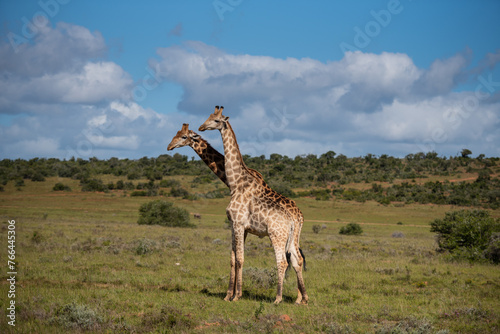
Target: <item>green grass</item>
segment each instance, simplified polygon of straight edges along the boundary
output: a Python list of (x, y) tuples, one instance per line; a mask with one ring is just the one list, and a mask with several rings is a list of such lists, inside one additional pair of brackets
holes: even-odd
[[(7, 306), (7, 220), (16, 219), (16, 260), (18, 264), (18, 283), (16, 293), (17, 316), (15, 330), (8, 325), (3, 312), (0, 321), (0, 333), (54, 333), (93, 332), (104, 333), (225, 332), (356, 333), (432, 333), (447, 330), (451, 333), (497, 333), (500, 329), (500, 268), (495, 265), (448, 262), (445, 256), (437, 253), (434, 235), (429, 232), (429, 222), (458, 207), (427, 205), (383, 205), (373, 202), (318, 201), (308, 198), (296, 199), (306, 218), (300, 244), (307, 257), (308, 270), (304, 275), (310, 302), (308, 306), (295, 306), (296, 284), (293, 270), (289, 271), (284, 288), (284, 301), (278, 306), (273, 305), (276, 290), (265, 278), (275, 267), (274, 255), (268, 238), (247, 237), (245, 256), (244, 296), (239, 302), (223, 302), (228, 282), (231, 235), (224, 222), (228, 198), (194, 201), (175, 199), (175, 204), (202, 215), (201, 220), (192, 219), (196, 229), (169, 228), (137, 224), (139, 205), (155, 198), (131, 198), (122, 192), (98, 193), (80, 192), (79, 181), (49, 177), (45, 182), (28, 182), (18, 191), (11, 181), (0, 194), (1, 263), (0, 306), (4, 311)], [(343, 236), (338, 233), (340, 228), (351, 221), (362, 225), (363, 234), (359, 236)], [(52, 188), (58, 181), (70, 186), (72, 192), (53, 192)], [(311, 228), (315, 223), (324, 226), (317, 235)], [(190, 177), (178, 177), (188, 190)], [(404, 238), (393, 238), (393, 232), (403, 232)], [(212, 189), (204, 185), (202, 191)], [(498, 210), (491, 215), (499, 216)]]

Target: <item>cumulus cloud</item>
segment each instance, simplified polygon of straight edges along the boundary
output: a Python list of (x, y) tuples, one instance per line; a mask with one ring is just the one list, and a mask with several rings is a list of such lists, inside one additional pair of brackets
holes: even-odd
[[(499, 126), (498, 102), (494, 102), (494, 95), (483, 88), (483, 95), (465, 119), (464, 105), (474, 97), (472, 92), (454, 92), (458, 85), (464, 82), (478, 79), (472, 76), (496, 65), (500, 58), (490, 53), (477, 67), (470, 69), (471, 51), (467, 49), (447, 59), (437, 59), (427, 68), (418, 68), (408, 55), (399, 53), (374, 54), (359, 52), (346, 52), (343, 59), (325, 63), (309, 58), (298, 59), (292, 58), (280, 59), (266, 56), (234, 55), (200, 42), (189, 42), (184, 45), (158, 49), (159, 59), (151, 61), (162, 78), (182, 85), (184, 94), (177, 108), (190, 114), (209, 115), (214, 105), (224, 105), (243, 147), (256, 154), (269, 154), (280, 150), (302, 152), (322, 153), (329, 147), (338, 147), (348, 150), (347, 155), (375, 148), (375, 152), (402, 155), (424, 149), (449, 151), (455, 149), (453, 145), (481, 146), (481, 138), (498, 138), (498, 131), (490, 125)], [(277, 122), (273, 111), (287, 109), (286, 127), (272, 130), (272, 124)], [(488, 144), (483, 148), (498, 155), (495, 146)], [(459, 127), (451, 118), (462, 120)], [(471, 132), (483, 134), (478, 137)]]
[(165, 151), (167, 139), (165, 133), (176, 131), (172, 116), (168, 117), (134, 103), (130, 99), (133, 82), (129, 74), (117, 64), (105, 59), (106, 46), (100, 32), (90, 32), (87, 28), (59, 22), (55, 27), (48, 25), (38, 27), (39, 31), (32, 43), (20, 45), (17, 52), (7, 43), (0, 44), (0, 114), (15, 114), (9, 125), (0, 125), (0, 139), (2, 143), (0, 150), (0, 157), (26, 157), (41, 156), (67, 158), (72, 156), (86, 158), (94, 156), (103, 157), (115, 156), (126, 157), (150, 155), (157, 155)]
[[(154, 69), (158, 82), (169, 81), (181, 86), (183, 90), (177, 112), (162, 115), (131, 100), (133, 85), (132, 77), (117, 64), (106, 59), (107, 48), (100, 32), (91, 32), (86, 28), (59, 22), (56, 26), (44, 26), (31, 44), (22, 45), (17, 55), (7, 43), (0, 45), (0, 113), (12, 115), (9, 124), (0, 125), (0, 156), (30, 158), (36, 156), (67, 158), (72, 156), (108, 158), (112, 156), (131, 158), (164, 154), (168, 143), (185, 122), (195, 131), (217, 105), (224, 105), (238, 138), (242, 154), (256, 155), (278, 153), (292, 157), (302, 154), (321, 154), (330, 150), (350, 156), (357, 156), (369, 153), (403, 156), (410, 153), (434, 150), (441, 154), (457, 154), (464, 146), (479, 154), (500, 155), (497, 144), (500, 140), (500, 101), (495, 79), (487, 76), (480, 80), (475, 77), (496, 66), (500, 58), (497, 54), (489, 54), (472, 69), (468, 50), (447, 59), (437, 59), (427, 68), (419, 68), (407, 54), (398, 53), (374, 54), (348, 51), (342, 59), (325, 63), (311, 58), (276, 58), (267, 56), (235, 55), (200, 42), (188, 42), (182, 45), (158, 49), (158, 57), (149, 61), (149, 66)], [(220, 135), (217, 131), (202, 133), (217, 150), (223, 151)], [(458, 84), (475, 79), (479, 88), (474, 91), (455, 91)], [(190, 148), (176, 150), (180, 154), (195, 155)]]
[(121, 98), (130, 92), (133, 83), (130, 75), (115, 63), (98, 59), (104, 57), (107, 49), (102, 35), (98, 32), (90, 32), (87, 28), (60, 22), (54, 28), (47, 23), (37, 27), (38, 33), (32, 43), (22, 44), (15, 49), (8, 43), (0, 43), (0, 90), (2, 94), (0, 101), (0, 112), (13, 114), (20, 113), (55, 113), (61, 109), (60, 104), (94, 104)]
[(0, 44), (0, 71), (23, 76), (40, 76), (44, 74), (57, 73), (61, 71), (67, 71), (86, 63), (89, 59), (102, 57), (106, 54), (107, 50), (104, 39), (99, 32), (90, 32), (87, 28), (62, 22), (60, 22), (53, 28), (47, 20), (43, 25), (38, 25), (36, 37), (33, 39), (33, 43), (27, 43), (19, 45), (15, 48), (9, 43), (4, 43)]

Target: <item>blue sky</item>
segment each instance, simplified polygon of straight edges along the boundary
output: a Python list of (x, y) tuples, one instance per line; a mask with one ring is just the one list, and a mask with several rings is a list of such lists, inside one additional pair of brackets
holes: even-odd
[[(195, 131), (216, 105), (224, 105), (234, 127), (243, 154), (256, 155), (278, 153), (292, 157), (302, 154), (321, 154), (330, 150), (349, 156), (388, 154), (401, 157), (411, 153), (434, 151), (443, 156), (457, 155), (464, 148), (491, 156), (500, 156), (500, 1), (429, 1), (419, 0), (282, 2), (236, 0), (194, 1), (107, 1), (57, 0), (25, 1), (3, 0), (0, 4), (0, 92), (0, 158), (68, 157), (133, 158), (165, 154), (167, 144), (185, 122)], [(202, 133), (214, 146), (223, 151), (219, 133)], [(189, 156), (195, 155), (188, 147), (176, 151)]]

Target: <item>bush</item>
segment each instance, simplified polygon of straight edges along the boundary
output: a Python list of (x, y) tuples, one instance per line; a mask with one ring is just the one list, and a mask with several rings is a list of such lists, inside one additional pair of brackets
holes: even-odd
[(71, 191), (71, 188), (68, 186), (66, 186), (62, 183), (56, 183), (53, 188), (54, 191)]
[(74, 330), (80, 329), (81, 330), (98, 330), (103, 322), (103, 318), (99, 314), (98, 312), (90, 308), (86, 305), (81, 305), (72, 303), (64, 306), (57, 310), (55, 317), (51, 321), (67, 328), (70, 328)]
[(170, 192), (170, 196), (175, 197), (182, 197), (185, 199), (190, 195), (188, 191), (180, 186), (174, 186), (176, 187), (172, 187)]
[(182, 208), (175, 207), (172, 203), (161, 200), (155, 200), (150, 202), (142, 204), (139, 210), (139, 215), (138, 224), (144, 224), (151, 225), (155, 224), (163, 226), (176, 227), (195, 227), (195, 225), (190, 223), (190, 219), (188, 211)]
[(132, 197), (138, 197), (142, 196), (143, 197), (147, 196), (147, 195), (146, 191), (138, 190), (134, 191), (129, 195)]
[(45, 177), (39, 172), (36, 172), (32, 175), (31, 180), (37, 182), (41, 182), (45, 181)]
[(144, 238), (137, 241), (137, 245), (135, 248), (135, 254), (138, 255), (144, 255), (153, 252), (157, 247), (157, 245), (156, 241), (150, 239)]
[(98, 179), (81, 179), (80, 183), (82, 187), (82, 191), (86, 191), (93, 192), (91, 191), (104, 192), (108, 192), (108, 190), (109, 190), (107, 186), (103, 184), (102, 180)]
[(341, 227), (339, 231), (339, 234), (346, 235), (359, 235), (363, 233), (363, 231), (360, 225), (356, 223), (350, 223), (345, 226)]
[(321, 226), (319, 225), (314, 225), (313, 224), (312, 229), (315, 234), (319, 234), (319, 233), (321, 230)]
[(492, 234), (489, 244), (484, 253), (485, 257), (495, 264), (499, 264), (500, 262), (500, 233), (497, 232)]
[[(431, 223), (431, 232), (436, 232), (437, 236), (438, 250), (449, 252), (458, 258), (465, 258), (471, 261), (475, 261), (487, 258), (492, 261), (494, 261), (495, 246), (498, 242), (492, 236), (494, 232), (500, 232), (500, 220), (490, 217), (489, 211), (481, 210), (461, 210), (459, 211), (447, 212), (444, 219), (437, 219)], [(487, 250), (491, 245), (491, 250)], [(486, 257), (489, 253), (490, 258)]]

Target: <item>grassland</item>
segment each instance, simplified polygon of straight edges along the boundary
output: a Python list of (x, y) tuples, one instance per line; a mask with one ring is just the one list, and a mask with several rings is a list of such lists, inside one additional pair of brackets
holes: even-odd
[[(69, 332), (126, 333), (163, 333), (167, 332), (206, 333), (248, 332), (337, 333), (498, 333), (500, 329), (500, 267), (492, 265), (450, 262), (444, 255), (437, 253), (433, 234), (429, 232), (429, 222), (459, 207), (413, 204), (384, 206), (372, 201), (363, 203), (333, 200), (317, 201), (311, 198), (298, 198), (297, 202), (306, 217), (300, 245), (307, 256), (306, 286), (311, 300), (308, 306), (295, 306), (296, 284), (293, 271), (289, 272), (285, 283), (284, 301), (275, 307), (274, 256), (269, 240), (249, 236), (246, 243), (243, 299), (235, 303), (222, 301), (227, 288), (229, 269), (230, 232), (224, 225), (227, 198), (198, 200), (166, 199), (194, 213), (201, 213), (201, 220), (192, 219), (198, 228), (192, 229), (137, 225), (139, 205), (155, 198), (131, 197), (121, 190), (104, 193), (80, 192), (79, 181), (63, 178), (48, 178), (43, 182), (26, 181), (25, 186), (17, 188), (11, 181), (0, 194), (1, 262), (0, 306), (3, 311), (0, 321), (0, 333), (62, 333)], [(16, 297), (16, 328), (9, 326), (5, 314), (8, 300), (7, 267), (7, 241), (8, 219), (16, 221), (16, 259), (18, 266)], [(338, 233), (340, 227), (349, 222), (359, 223), (365, 232), (360, 236), (343, 236)], [(72, 192), (56, 192), (51, 189), (59, 181), (72, 188)], [(187, 189), (193, 176), (176, 176)], [(312, 225), (322, 225), (320, 233), (313, 233)], [(120, 177), (111, 177), (104, 182), (116, 182)], [(199, 191), (211, 190), (204, 185)], [(498, 217), (500, 213), (497, 209), (492, 215)]]

